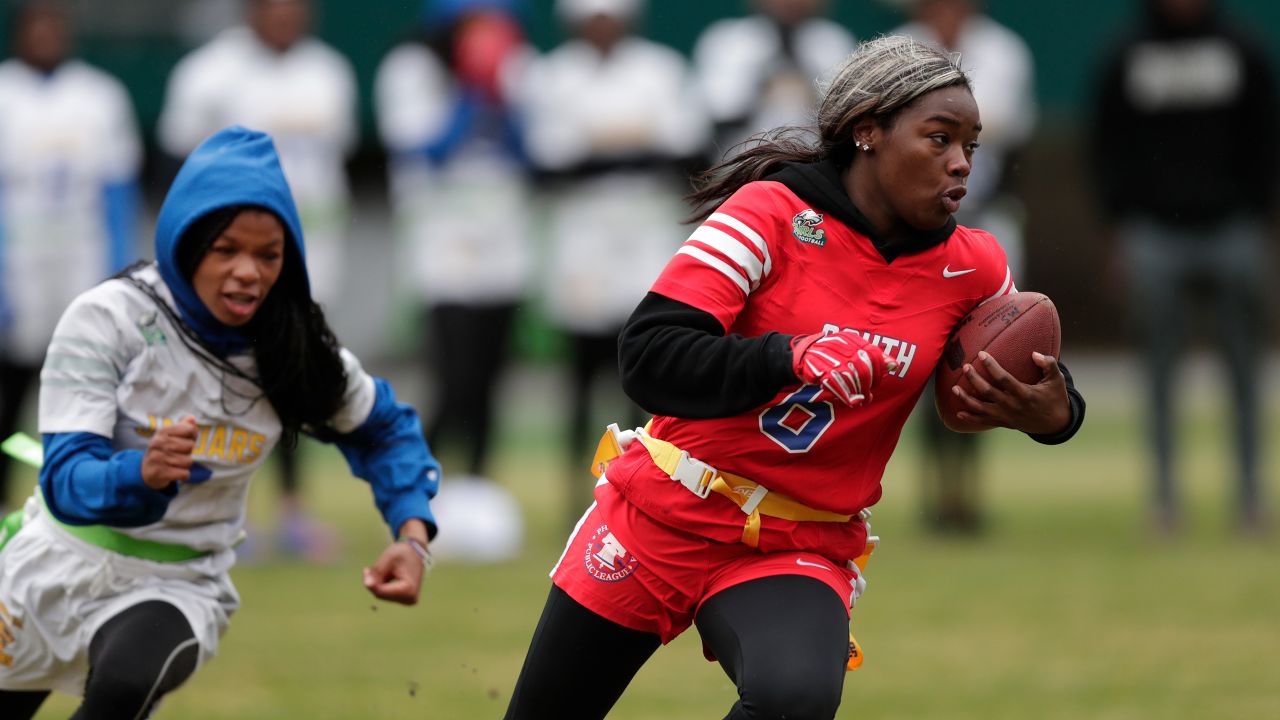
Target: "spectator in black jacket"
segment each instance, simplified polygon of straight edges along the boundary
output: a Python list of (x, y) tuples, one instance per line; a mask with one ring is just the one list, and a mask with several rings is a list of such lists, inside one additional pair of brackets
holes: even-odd
[(1158, 531), (1175, 532), (1179, 523), (1179, 505), (1174, 479), (1173, 404), (1176, 398), (1175, 371), (1190, 316), (1203, 309), (1228, 367), (1235, 410), (1235, 437), (1239, 477), (1237, 508), (1243, 530), (1259, 530), (1264, 523), (1259, 484), (1259, 439), (1258, 372), (1263, 349), (1268, 214), (1275, 208), (1279, 121), (1274, 77), (1261, 48), (1227, 22), (1215, 0), (1148, 0), (1145, 18), (1104, 62), (1092, 143), (1097, 185), (1107, 222), (1126, 263), (1135, 324), (1143, 344), (1155, 455), (1154, 518)]

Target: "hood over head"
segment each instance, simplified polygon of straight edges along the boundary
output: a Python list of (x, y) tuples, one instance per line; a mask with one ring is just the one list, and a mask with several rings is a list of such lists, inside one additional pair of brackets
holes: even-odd
[(222, 208), (248, 206), (265, 209), (276, 215), (286, 229), (287, 241), (295, 252), (286, 254), (286, 263), (290, 254), (302, 261), (300, 289), (309, 294), (303, 237), (297, 209), (283, 172), (275, 146), (269, 135), (237, 125), (225, 128), (206, 139), (186, 159), (169, 189), (157, 218), (155, 252), (160, 274), (174, 297), (182, 317), (204, 340), (224, 353), (244, 344), (242, 331), (219, 323), (198, 297), (190, 281), (180, 269), (178, 247), (187, 231), (201, 218)]

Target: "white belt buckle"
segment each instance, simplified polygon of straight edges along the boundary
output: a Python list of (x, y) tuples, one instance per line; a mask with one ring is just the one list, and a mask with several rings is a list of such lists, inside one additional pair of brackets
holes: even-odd
[(690, 457), (686, 451), (681, 451), (675, 471), (671, 475), (672, 479), (678, 481), (700, 499), (705, 499), (711, 493), (711, 484), (717, 474), (716, 469), (706, 463)]
[(612, 435), (620, 450), (624, 451), (628, 448), (630, 444), (638, 438), (638, 433), (634, 430), (621, 430), (617, 423), (609, 423), (607, 429)]

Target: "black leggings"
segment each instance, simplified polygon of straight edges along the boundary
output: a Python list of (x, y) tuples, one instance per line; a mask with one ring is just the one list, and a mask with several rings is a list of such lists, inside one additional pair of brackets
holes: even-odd
[[(133, 720), (148, 717), (161, 697), (181, 685), (196, 669), (199, 652), (198, 643), (186, 618), (176, 607), (164, 601), (147, 601), (126, 609), (103, 625), (93, 637), (89, 650), (90, 668), (83, 701), (71, 720)], [(46, 691), (24, 692), (0, 691), (0, 716), (8, 720), (26, 720), (33, 717), (50, 692)]]
[[(845, 605), (828, 586), (807, 576), (788, 575), (763, 578), (734, 586), (707, 600), (694, 621), (700, 634), (737, 688), (738, 698), (726, 716), (727, 720), (766, 718), (823, 719), (834, 718), (842, 693), (848, 647), (848, 617)], [(635, 674), (661, 644), (657, 635), (625, 628), (599, 616), (578, 603), (557, 587), (552, 587), (507, 711), (507, 720), (534, 720), (553, 717), (562, 720), (604, 719)], [(591, 659), (590, 678), (584, 681), (582, 672), (583, 659)]]

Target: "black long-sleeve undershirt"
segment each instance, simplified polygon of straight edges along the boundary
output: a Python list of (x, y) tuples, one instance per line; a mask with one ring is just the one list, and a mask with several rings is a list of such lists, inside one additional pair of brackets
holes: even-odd
[[(694, 419), (732, 416), (754, 408), (773, 398), (780, 389), (798, 382), (791, 365), (790, 335), (773, 332), (751, 338), (726, 333), (714, 315), (650, 291), (637, 307), (619, 335), (619, 367), (623, 389), (631, 399), (650, 413)], [(1066, 367), (1058, 363), (1065, 376), (1072, 417), (1067, 429), (1050, 435), (1028, 435), (1042, 444), (1060, 444), (1074, 435), (1084, 421), (1085, 403)]]
[(726, 334), (716, 318), (707, 312), (650, 291), (640, 303), (619, 335), (619, 364), (623, 388), (630, 398), (650, 413), (695, 419), (733, 416), (758, 406), (772, 398), (782, 386), (798, 382), (791, 367), (790, 336), (772, 332), (755, 338)]

